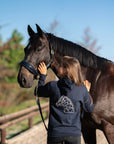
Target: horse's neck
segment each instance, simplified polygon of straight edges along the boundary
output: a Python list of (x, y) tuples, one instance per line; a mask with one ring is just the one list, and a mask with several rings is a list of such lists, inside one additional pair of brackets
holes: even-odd
[(99, 69), (97, 70), (104, 69), (105, 66), (107, 62), (107, 60), (96, 55), (84, 48), (79, 45), (76, 44), (58, 37), (51, 35), (53, 34), (48, 34), (48, 39), (52, 45), (54, 52), (57, 52), (58, 54), (58, 55), (62, 56), (66, 55), (76, 57), (79, 61), (81, 65), (82, 66), (86, 66), (84, 67), (95, 69), (93, 70)]
[(87, 80), (88, 79), (87, 76), (88, 68), (86, 67), (81, 66), (82, 76), (83, 76), (83, 80)]
[(81, 65), (85, 65), (86, 67), (90, 67), (97, 68), (98, 65), (97, 60), (98, 57), (97, 56), (86, 49), (82, 47), (81, 46), (69, 41), (65, 40), (61, 38), (59, 38), (50, 34), (49, 33), (48, 37), (52, 47), (53, 47), (54, 51), (58, 53), (58, 54), (62, 56), (66, 55), (74, 57), (76, 57), (79, 61)]

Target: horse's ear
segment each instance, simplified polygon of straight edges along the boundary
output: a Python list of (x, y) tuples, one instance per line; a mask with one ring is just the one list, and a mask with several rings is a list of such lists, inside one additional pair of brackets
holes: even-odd
[(36, 24), (37, 31), (40, 37), (44, 36), (43, 35), (43, 32), (40, 27)]
[(31, 36), (35, 34), (35, 33), (30, 26), (29, 24), (28, 26), (28, 32), (29, 36)]

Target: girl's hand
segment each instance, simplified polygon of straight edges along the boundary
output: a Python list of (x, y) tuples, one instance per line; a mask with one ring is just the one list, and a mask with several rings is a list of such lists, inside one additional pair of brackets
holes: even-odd
[(86, 80), (83, 82), (86, 87), (89, 93), (91, 87), (91, 83), (87, 80)]
[(46, 75), (47, 73), (47, 68), (44, 62), (41, 62), (38, 68), (38, 69), (40, 73), (41, 74), (42, 74)]

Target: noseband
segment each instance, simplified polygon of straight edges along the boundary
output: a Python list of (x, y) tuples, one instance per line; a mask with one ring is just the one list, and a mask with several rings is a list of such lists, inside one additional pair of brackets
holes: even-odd
[(31, 65), (27, 62), (23, 60), (23, 61), (20, 62), (20, 65), (23, 66), (30, 72), (35, 76), (37, 77), (39, 74), (32, 65)]
[[(39, 75), (38, 71), (31, 65), (27, 62), (23, 60), (23, 61), (20, 62), (20, 65), (23, 66), (36, 77)], [(47, 69), (51, 67), (51, 63), (54, 61), (49, 61), (51, 62), (47, 65)]]

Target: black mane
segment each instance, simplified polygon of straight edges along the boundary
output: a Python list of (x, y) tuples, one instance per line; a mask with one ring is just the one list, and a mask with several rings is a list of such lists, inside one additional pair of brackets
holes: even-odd
[(62, 56), (68, 55), (69, 56), (76, 57), (79, 61), (81, 65), (95, 69), (103, 69), (105, 65), (108, 60), (104, 58), (102, 58), (98, 56), (97, 56), (83, 47), (79, 45), (74, 43), (67, 40), (65, 40), (61, 38), (59, 38), (53, 35), (48, 33), (47, 35), (50, 43), (53, 47), (54, 50)]

